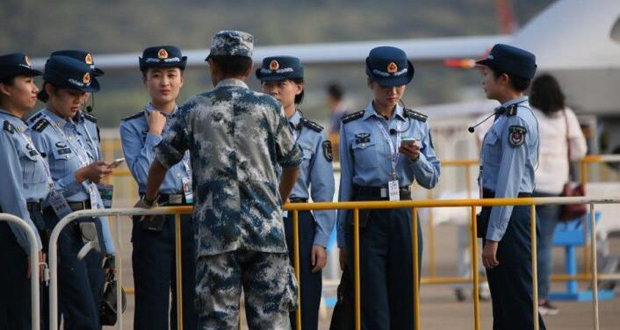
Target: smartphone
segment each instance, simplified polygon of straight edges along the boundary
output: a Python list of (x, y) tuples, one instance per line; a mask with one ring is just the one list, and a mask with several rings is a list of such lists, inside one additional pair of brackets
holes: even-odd
[(401, 139), (401, 145), (413, 145), (417, 142), (415, 141), (419, 141), (420, 140), (412, 137), (406, 137)]
[(124, 162), (126, 160), (123, 158), (119, 158), (115, 160), (109, 165), (109, 168), (113, 169), (116, 168)]

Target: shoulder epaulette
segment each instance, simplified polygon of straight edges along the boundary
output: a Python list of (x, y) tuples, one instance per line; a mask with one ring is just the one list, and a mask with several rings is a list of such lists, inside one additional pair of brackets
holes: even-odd
[(426, 122), (428, 117), (428, 116), (422, 113), (415, 111), (411, 109), (405, 108), (404, 111), (406, 117), (411, 118), (417, 120), (421, 122)]
[(5, 120), (3, 124), (3, 129), (8, 132), (12, 134), (14, 133), (15, 129), (15, 127), (7, 120)]
[(43, 118), (33, 124), (32, 129), (38, 132), (42, 132), (50, 123), (47, 119)]
[(84, 113), (83, 115), (85, 119), (90, 121), (94, 123), (97, 123), (97, 118), (92, 115)]
[(33, 123), (43, 114), (42, 110), (41, 112), (35, 114), (29, 118), (27, 120), (28, 123)]
[(363, 117), (365, 113), (365, 110), (360, 110), (360, 111), (352, 113), (341, 118), (341, 122), (344, 124), (345, 124)]
[(320, 133), (324, 128), (315, 122), (309, 120), (304, 118), (301, 118), (300, 122), (305, 126), (315, 131)]
[(129, 117), (122, 119), (122, 121), (125, 121), (134, 119), (139, 118), (139, 117), (144, 115), (144, 111), (141, 111)]
[(516, 104), (511, 105), (507, 108), (506, 113), (507, 117), (511, 117), (517, 115), (518, 109), (518, 103)]

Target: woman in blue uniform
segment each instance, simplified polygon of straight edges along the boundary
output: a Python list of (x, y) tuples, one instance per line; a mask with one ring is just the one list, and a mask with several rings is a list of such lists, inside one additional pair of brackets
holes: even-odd
[[(400, 106), (399, 102), (405, 91), (405, 87), (414, 77), (414, 68), (403, 50), (393, 47), (377, 47), (372, 50), (366, 60), (367, 83), (374, 96), (365, 109), (343, 117), (340, 133), (341, 178), (339, 196), (339, 201), (386, 200), (411, 200), (410, 186), (415, 181), (424, 188), (431, 189), (436, 185), (440, 174), (440, 166), (433, 147), (430, 131), (425, 115)], [(422, 249), (422, 236), (419, 222), (417, 228), (412, 228), (412, 214), (410, 208), (360, 211), (360, 252), (362, 329), (410, 329), (414, 327), (414, 317), (412, 235), (414, 229), (418, 231), (418, 259), (421, 263)], [(341, 250), (340, 261), (343, 268), (347, 264), (353, 267), (353, 239), (352, 212), (338, 211), (338, 245)]]
[[(39, 98), (47, 104), (40, 117), (32, 126), (34, 143), (38, 150), (47, 157), (56, 191), (64, 197), (54, 201), (45, 209), (45, 213), (56, 217), (55, 221), (46, 225), (51, 229), (60, 218), (73, 211), (99, 208), (101, 204), (97, 184), (112, 172), (105, 162), (95, 161), (76, 125), (72, 120), (86, 101), (86, 93), (93, 93), (99, 91), (99, 85), (96, 79), (92, 76), (90, 67), (81, 61), (65, 56), (52, 56), (45, 65), (43, 90), (39, 94)], [(88, 218), (69, 224), (62, 232), (59, 239), (59, 304), (66, 329), (100, 329), (99, 310), (91, 286), (85, 261), (77, 259), (77, 254), (87, 241), (98, 239), (97, 229), (101, 228), (101, 220), (97, 218)], [(114, 245), (107, 239), (100, 248), (109, 254), (115, 254)]]
[(45, 221), (42, 212), (42, 205), (51, 190), (52, 183), (45, 161), (34, 147), (24, 117), (25, 113), (33, 108), (37, 101), (38, 90), (33, 77), (40, 75), (39, 71), (32, 69), (28, 57), (21, 53), (14, 53), (0, 56), (0, 150), (3, 154), (0, 158), (0, 171), (4, 176), (3, 183), (0, 187), (0, 213), (10, 213), (26, 221), (37, 234), (38, 251), (31, 251), (26, 232), (16, 225), (5, 221), (0, 222), (0, 265), (4, 266), (0, 274), (0, 329), (31, 329), (31, 290), (29, 278), (31, 271), (28, 257), (33, 253), (39, 253), (39, 260), (44, 261), (41, 251), (42, 242), (37, 230), (43, 230)]
[[(303, 149), (303, 160), (295, 186), (289, 198), (290, 203), (307, 203), (310, 197), (316, 202), (331, 202), (334, 194), (333, 159), (332, 146), (323, 127), (303, 117), (302, 113), (295, 107), (303, 101), (304, 89), (303, 83), (304, 75), (303, 67), (299, 58), (287, 56), (268, 57), (263, 60), (262, 67), (256, 70), (256, 76), (261, 82), (263, 92), (275, 97), (282, 105), (291, 130), (297, 142)], [(310, 212), (306, 211), (299, 212), (299, 234), (301, 306), (301, 321), (302, 329), (318, 329), (318, 315), (322, 290), (322, 269), (326, 263), (326, 249), (330, 234), (335, 224), (335, 212), (331, 210)], [(293, 235), (293, 213), (289, 211), (284, 220), (285, 231), (291, 262), (295, 262)], [(290, 314), (292, 328), (296, 323), (296, 312)]]

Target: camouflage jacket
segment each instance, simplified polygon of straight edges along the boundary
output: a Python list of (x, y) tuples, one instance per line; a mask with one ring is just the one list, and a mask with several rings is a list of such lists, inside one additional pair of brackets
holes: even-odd
[(193, 171), (193, 187), (195, 199), (194, 210), (198, 257), (213, 255), (241, 249), (264, 252), (283, 253), (287, 251), (285, 243), (276, 165), (284, 167), (298, 167), (302, 160), (302, 150), (296, 143), (285, 119), (283, 110), (279, 102), (270, 96), (252, 91), (240, 80), (228, 79), (222, 81), (212, 90), (189, 99), (180, 109), (160, 143), (155, 148), (156, 158), (161, 164), (168, 168), (182, 160), (185, 151), (189, 149)]

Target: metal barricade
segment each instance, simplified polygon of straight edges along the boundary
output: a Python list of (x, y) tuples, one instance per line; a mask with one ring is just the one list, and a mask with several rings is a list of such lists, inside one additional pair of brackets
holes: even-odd
[[(175, 215), (175, 226), (176, 230), (175, 243), (177, 286), (177, 328), (183, 330), (182, 284), (181, 231), (181, 214), (191, 214), (193, 209), (191, 206), (179, 206), (177, 207), (163, 207), (150, 209), (128, 208), (97, 210), (85, 210), (74, 212), (61, 219), (50, 234), (49, 250), (50, 284), (49, 288), (50, 298), (49, 304), (50, 330), (58, 330), (58, 258), (57, 245), (60, 233), (69, 223), (81, 218), (96, 217), (106, 216), (115, 218), (114, 224), (115, 228), (115, 245), (120, 248), (121, 233), (119, 223), (119, 216), (152, 215)], [(119, 312), (119, 316), (117, 320), (116, 329), (123, 329), (122, 318), (120, 314), (122, 303), (122, 249), (119, 248), (117, 252), (117, 276), (119, 280), (117, 287), (117, 308)]]
[[(386, 201), (368, 202), (311, 203), (307, 204), (288, 204), (283, 209), (294, 212), (294, 219), (296, 219), (299, 211), (340, 209), (341, 210), (353, 210), (354, 261), (355, 317), (356, 329), (361, 329), (360, 278), (360, 259), (359, 248), (360, 244), (359, 229), (359, 209), (381, 209), (412, 208), (412, 228), (417, 228), (417, 209), (422, 208), (445, 207), (470, 207), (472, 220), (471, 232), (472, 244), (472, 282), (474, 293), (474, 326), (475, 330), (480, 330), (480, 313), (478, 293), (477, 231), (476, 220), (477, 222), (476, 206), (531, 205), (531, 258), (532, 262), (533, 304), (532, 309), (533, 315), (538, 316), (537, 250), (536, 239), (536, 205), (585, 204), (590, 204), (591, 237), (592, 243), (596, 245), (596, 223), (594, 219), (594, 204), (615, 204), (620, 203), (620, 198), (595, 199), (582, 197), (560, 197), (558, 198), (523, 198), (499, 199), (430, 200), (406, 201), (390, 202)], [(592, 271), (590, 278), (593, 290), (593, 329), (599, 330), (598, 299), (598, 291), (597, 280), (620, 278), (620, 276), (598, 276), (596, 265), (597, 261), (595, 250), (591, 249)], [(414, 229), (412, 234), (414, 271), (413, 277), (414, 285), (414, 313), (416, 325), (416, 329), (420, 329), (419, 300), (419, 276), (417, 248), (418, 244), (417, 230)], [(534, 317), (534, 329), (539, 330), (538, 317)]]
[(40, 282), (39, 269), (40, 262), (39, 258), (39, 254), (33, 251), (39, 251), (37, 244), (37, 236), (32, 228), (31, 228), (26, 221), (14, 215), (6, 213), (0, 213), (0, 221), (11, 222), (18, 225), (23, 230), (27, 233), (31, 253), (30, 254), (30, 263), (31, 275), (30, 279), (31, 283), (31, 313), (32, 323), (31, 330), (40, 330), (40, 295), (39, 286)]

